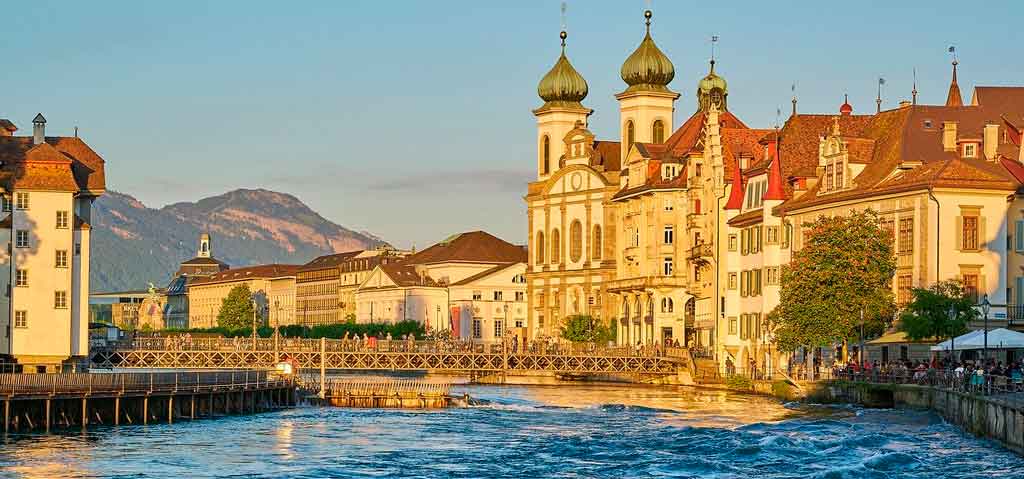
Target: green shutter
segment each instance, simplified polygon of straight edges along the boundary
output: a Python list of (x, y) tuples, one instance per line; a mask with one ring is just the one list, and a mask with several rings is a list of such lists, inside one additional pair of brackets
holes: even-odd
[(1016, 276), (1015, 286), (1016, 290), (1015, 295), (1015, 304), (1020, 305), (1024, 304), (1024, 276)]
[(1018, 220), (1015, 224), (1015, 250), (1018, 252), (1024, 252), (1024, 221)]

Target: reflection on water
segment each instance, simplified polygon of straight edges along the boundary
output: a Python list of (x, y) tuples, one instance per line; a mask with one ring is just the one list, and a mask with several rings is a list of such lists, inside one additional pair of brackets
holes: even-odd
[(599, 386), (547, 387), (499, 387), (467, 386), (458, 388), (485, 402), (472, 408), (424, 411), (322, 409), (305, 407), (276, 413), (146, 427), (103, 428), (54, 436), (10, 436), (0, 448), (0, 477), (308, 477), (677, 477), (768, 478), (849, 477), (1024, 477), (1024, 460), (985, 441), (965, 436), (933, 415), (920, 412), (788, 407), (766, 398), (683, 388)]

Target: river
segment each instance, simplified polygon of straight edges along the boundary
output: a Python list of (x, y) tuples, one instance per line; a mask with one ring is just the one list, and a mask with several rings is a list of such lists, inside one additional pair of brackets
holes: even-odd
[(769, 398), (688, 388), (601, 386), (469, 386), (462, 389), (486, 404), (445, 410), (356, 410), (304, 407), (286, 411), (173, 424), (94, 429), (53, 435), (9, 436), (0, 447), (0, 478), (40, 477), (194, 478), (221, 477), (302, 478), (458, 477), (471, 478), (549, 477), (798, 478), (857, 478), (1024, 477), (1024, 459), (991, 442), (967, 436), (932, 413), (785, 405)]

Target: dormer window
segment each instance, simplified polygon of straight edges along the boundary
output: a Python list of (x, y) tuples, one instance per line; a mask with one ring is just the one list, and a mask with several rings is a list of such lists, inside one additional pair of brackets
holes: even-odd
[(977, 155), (977, 145), (973, 143), (965, 143), (963, 146), (963, 158), (975, 158)]
[(663, 166), (663, 175), (662, 175), (665, 180), (674, 179), (677, 175), (677, 165), (673, 164)]

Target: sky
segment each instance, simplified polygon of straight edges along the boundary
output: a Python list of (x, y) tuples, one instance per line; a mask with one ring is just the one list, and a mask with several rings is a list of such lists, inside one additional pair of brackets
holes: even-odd
[[(0, 67), (0, 118), (12, 119), (26, 135), (37, 111), (46, 115), (49, 135), (79, 134), (106, 159), (108, 189), (130, 194), (151, 207), (198, 199), (238, 188), (262, 188), (291, 193), (330, 220), (353, 229), (369, 231), (400, 247), (424, 247), (457, 232), (481, 229), (520, 244), (526, 240), (525, 186), (534, 176), (536, 84), (559, 56), (560, 1), (260, 1), (175, 2), (7, 0), (0, 8), (5, 60)], [(675, 65), (676, 79), (668, 86), (683, 95), (677, 102), (676, 127), (694, 111), (696, 83), (707, 71), (711, 35), (718, 35), (716, 71), (729, 81), (729, 109), (752, 127), (772, 127), (779, 109), (787, 116), (794, 83), (800, 112), (834, 113), (847, 92), (856, 113), (873, 111), (879, 76), (884, 78), (883, 109), (909, 98), (916, 67), (920, 103), (943, 103), (948, 89), (951, 59), (946, 48), (955, 44), (960, 63), (959, 78), (966, 102), (974, 85), (1024, 84), (1024, 68), (1015, 43), (1024, 12), (1017, 1), (990, 1), (980, 8), (961, 1), (757, 2), (702, 2), (655, 0), (652, 36)], [(616, 139), (618, 111), (613, 95), (625, 89), (618, 70), (643, 37), (643, 0), (572, 0), (567, 7), (568, 57), (589, 83), (590, 128), (601, 139)]]

